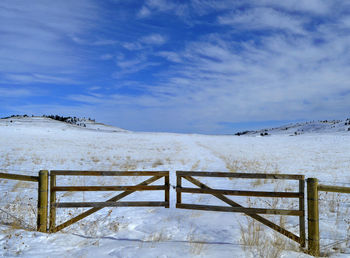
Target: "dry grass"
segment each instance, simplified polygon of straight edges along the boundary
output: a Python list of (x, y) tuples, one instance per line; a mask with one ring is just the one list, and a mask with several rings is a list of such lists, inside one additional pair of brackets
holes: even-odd
[[(322, 233), (321, 236), (321, 254), (324, 256), (330, 256), (336, 253), (348, 253), (350, 244), (350, 221), (347, 217), (350, 211), (350, 207), (346, 204), (350, 203), (350, 195), (346, 194), (326, 192), (319, 192), (319, 201), (320, 221), (327, 219), (327, 221), (331, 221), (335, 224), (333, 230), (328, 229), (328, 233), (326, 228), (323, 232), (321, 225), (320, 228), (320, 233), (324, 232), (331, 236), (332, 239), (336, 239), (338, 240), (331, 241), (326, 244), (322, 242)], [(330, 185), (338, 185), (334, 183)]]
[(19, 188), (29, 188), (33, 187), (33, 183), (24, 181), (17, 181), (19, 182), (15, 181), (17, 182), (13, 187), (11, 191), (14, 192), (19, 192), (23, 190), (21, 189)]
[[(244, 250), (250, 255), (254, 257), (281, 257), (282, 253), (287, 250), (299, 251), (298, 244), (289, 239), (277, 232), (270, 229), (259, 222), (247, 216), (246, 217), (247, 221), (244, 225), (240, 224), (241, 242), (244, 246)], [(251, 198), (247, 198), (248, 207), (265, 207), (271, 209), (283, 208), (281, 206), (286, 209), (297, 209), (292, 205), (296, 205), (283, 198)], [(286, 216), (277, 216), (273, 215), (268, 219), (286, 229)], [(281, 191), (281, 189), (285, 189), (285, 185), (282, 183), (275, 186), (275, 191)]]
[(94, 163), (96, 163), (100, 162), (100, 159), (98, 157), (94, 156), (92, 156), (91, 159)]
[[(253, 219), (247, 217), (247, 226), (240, 225), (241, 238), (241, 242), (245, 251), (246, 252), (253, 257), (258, 257), (263, 258), (267, 257), (272, 258), (276, 258), (281, 257), (283, 251), (292, 249), (291, 248), (290, 242), (285, 237), (278, 233), (274, 231), (272, 233), (267, 231), (260, 223)], [(280, 222), (280, 226), (285, 227), (285, 222), (281, 216)], [(293, 250), (296, 247), (292, 247)]]
[(0, 209), (0, 224), (9, 225), (11, 229), (20, 229), (35, 230), (36, 220), (37, 214), (36, 207), (29, 200), (25, 200), (22, 198), (17, 198), (12, 202), (7, 204)]
[(159, 159), (158, 159), (152, 163), (152, 168), (156, 168), (156, 167), (164, 165), (163, 161)]
[(119, 164), (119, 169), (123, 171), (127, 171), (136, 170), (137, 167), (139, 162), (136, 160), (131, 159), (130, 155), (129, 157), (128, 155), (125, 160), (120, 163)]
[(197, 170), (199, 168), (200, 160), (198, 160), (192, 165), (191, 170), (193, 171)]
[(256, 160), (244, 160), (242, 159), (238, 160), (231, 157), (229, 157), (221, 155), (220, 157), (225, 163), (226, 168), (231, 172), (236, 173), (234, 172), (249, 173), (276, 173), (276, 171), (279, 171), (278, 166), (274, 163)]
[(187, 236), (187, 241), (189, 242), (190, 246), (190, 253), (197, 256), (201, 254), (205, 249), (206, 247), (204, 243), (200, 238), (200, 236), (199, 234), (195, 232), (192, 228)]

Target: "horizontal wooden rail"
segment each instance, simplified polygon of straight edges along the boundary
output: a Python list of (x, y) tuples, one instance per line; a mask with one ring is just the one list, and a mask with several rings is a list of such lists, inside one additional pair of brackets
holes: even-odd
[(183, 176), (181, 177), (187, 176), (208, 177), (219, 177), (236, 178), (240, 178), (261, 179), (279, 179), (298, 180), (304, 180), (304, 175), (284, 174), (274, 174), (252, 173), (241, 173), (219, 172), (207, 172), (187, 171), (176, 171), (177, 176)]
[(334, 192), (341, 193), (350, 193), (350, 187), (333, 186), (325, 185), (318, 185), (317, 187), (318, 191)]
[(294, 198), (299, 198), (303, 197), (303, 194), (298, 192), (272, 192), (250, 191), (228, 190), (213, 189), (191, 188), (177, 187), (176, 190), (178, 192), (189, 193), (210, 194), (221, 194), (225, 195), (242, 196), (266, 197), (275, 197)]
[(281, 215), (300, 216), (304, 214), (304, 211), (294, 210), (272, 209), (253, 208), (233, 207), (216, 206), (208, 205), (204, 205), (186, 204), (180, 203), (182, 204), (176, 204), (176, 208), (188, 209), (201, 210), (211, 211), (232, 212), (238, 212), (248, 214), (268, 214)]
[(56, 175), (75, 176), (167, 176), (169, 172), (167, 171), (80, 171), (60, 170), (52, 170), (54, 171), (50, 171), (51, 175)]
[(106, 207), (152, 207), (165, 206), (169, 204), (166, 202), (63, 202), (61, 203), (54, 203), (53, 206), (57, 208), (71, 208), (92, 207), (99, 208)]
[(134, 186), (57, 186), (52, 188), (52, 191), (144, 191), (161, 190), (165, 190), (168, 188), (164, 185), (136, 185)]
[(0, 178), (8, 179), (13, 180), (27, 181), (34, 182), (39, 182), (39, 177), (37, 176), (30, 176), (14, 174), (2, 173), (0, 173)]

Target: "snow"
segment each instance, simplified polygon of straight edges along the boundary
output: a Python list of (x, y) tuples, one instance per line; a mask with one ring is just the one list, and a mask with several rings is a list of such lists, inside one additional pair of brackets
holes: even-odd
[[(343, 120), (333, 120), (313, 121), (290, 124), (274, 128), (271, 128), (254, 131), (246, 131), (243, 135), (251, 135), (255, 136), (267, 133), (269, 135), (286, 135), (293, 136), (303, 134), (318, 134), (316, 133), (325, 134), (337, 134), (350, 135), (350, 118)], [(242, 135), (242, 132), (238, 133)]]
[[(0, 119), (0, 172), (36, 175), (40, 169), (99, 170), (117, 171), (122, 170), (141, 170), (170, 171), (170, 182), (173, 187), (176, 183), (175, 170), (250, 172), (296, 174), (302, 174), (308, 177), (317, 177), (321, 183), (350, 186), (350, 134), (330, 132), (308, 133), (291, 137), (287, 134), (277, 134), (266, 137), (254, 136), (217, 136), (162, 133), (139, 133), (124, 131), (105, 130), (97, 126), (84, 128), (45, 118), (44, 117)], [(247, 231), (251, 223), (243, 214), (175, 209), (176, 193), (172, 187), (170, 193), (171, 205), (170, 209), (148, 207), (106, 208), (55, 234), (38, 233), (30, 229), (36, 226), (36, 183), (12, 181), (0, 179), (0, 220), (11, 225), (0, 224), (0, 255), (6, 256), (41, 257), (194, 257), (243, 257), (270, 256), (273, 249), (272, 243), (275, 235), (263, 225), (261, 232), (264, 245), (261, 249), (248, 246), (242, 240), (242, 232)], [(322, 194), (321, 198), (320, 229), (322, 250), (331, 256), (346, 257), (350, 254), (349, 241), (343, 241), (350, 237), (349, 196), (342, 194)], [(243, 179), (238, 180), (197, 178), (212, 187), (236, 190), (282, 190), (296, 191), (299, 187), (292, 180), (280, 181)], [(58, 177), (58, 185), (134, 185), (149, 177), (111, 178), (81, 177)], [(58, 193), (59, 201), (104, 201), (118, 193), (100, 192), (71, 193)], [(274, 203), (271, 199), (232, 197), (233, 200), (245, 206), (268, 208), (276, 204), (280, 208), (296, 207), (296, 201), (290, 200)], [(209, 195), (183, 194), (183, 201), (187, 203), (222, 205), (222, 202)], [(153, 201), (163, 201), (163, 192), (152, 191), (145, 193), (134, 193), (122, 200)], [(292, 242), (286, 239), (282, 257), (308, 257)], [(57, 218), (59, 224), (86, 209), (58, 209)], [(298, 217), (286, 217), (286, 226), (291, 232), (298, 233)], [(267, 216), (278, 223), (280, 216)], [(194, 186), (183, 180), (183, 186)], [(164, 183), (157, 180), (154, 184)], [(337, 245), (331, 244), (338, 241)]]

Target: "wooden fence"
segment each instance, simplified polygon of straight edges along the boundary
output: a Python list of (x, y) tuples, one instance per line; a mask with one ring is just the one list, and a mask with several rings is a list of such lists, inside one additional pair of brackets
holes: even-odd
[[(50, 171), (50, 207), (49, 232), (53, 233), (63, 229), (96, 212), (106, 207), (157, 207), (161, 206), (169, 209), (169, 171), (133, 171), (123, 172), (101, 171)], [(56, 186), (56, 176), (152, 176), (152, 177), (136, 185), (130, 186)], [(56, 202), (56, 192), (62, 192), (65, 191), (123, 191), (123, 192), (103, 202)], [(122, 202), (118, 201), (136, 191), (153, 191), (156, 190), (164, 190), (164, 201), (162, 202), (146, 201)], [(83, 207), (92, 207), (92, 208), (69, 220), (57, 226), (56, 225), (56, 208), (81, 208)], [(164, 185), (148, 185), (162, 178), (164, 177)]]
[(15, 180), (33, 182), (38, 183), (38, 204), (37, 209), (38, 207), (37, 220), (37, 230), (40, 232), (46, 232), (47, 218), (48, 213), (47, 213), (48, 191), (48, 171), (46, 170), (40, 170), (38, 176), (31, 176), (15, 174), (1, 173), (0, 174), (0, 178), (8, 179), (9, 180)]
[[(212, 172), (199, 172), (177, 171), (177, 188), (176, 186), (177, 195), (176, 208), (212, 211), (231, 212), (239, 212), (244, 213), (267, 226), (289, 238), (299, 243), (301, 247), (305, 247), (305, 219), (304, 196), (304, 175), (273, 174), (234, 173)], [(251, 191), (228, 190), (216, 189), (211, 188), (193, 177), (215, 177), (255, 179), (278, 179), (299, 180), (299, 188), (297, 192), (273, 192)], [(299, 199), (299, 209), (297, 210), (274, 209), (248, 208), (244, 207), (225, 196), (226, 195), (257, 197), (291, 198), (295, 198)], [(278, 215), (299, 216), (299, 236), (298, 236), (282, 227), (257, 214), (271, 214)], [(182, 203), (182, 193), (210, 194), (231, 206), (224, 206), (201, 205), (195, 204), (188, 204)], [(182, 178), (183, 178), (200, 188), (192, 188), (182, 187)]]
[[(101, 171), (53, 171), (41, 170), (37, 176), (32, 176), (4, 173), (0, 173), (0, 178), (11, 180), (16, 180), (34, 182), (38, 184), (38, 200), (37, 231), (42, 232), (56, 232), (106, 207), (162, 207), (169, 208), (169, 171), (131, 171), (123, 172)], [(234, 173), (177, 171), (176, 202), (176, 208), (211, 211), (232, 212), (241, 212), (299, 243), (301, 247), (305, 247), (305, 220), (304, 193), (305, 183), (303, 175), (271, 174)], [(274, 192), (231, 190), (213, 189), (193, 177), (212, 177), (258, 179), (299, 180), (299, 189), (295, 192)], [(315, 256), (320, 256), (319, 239), (319, 215), (318, 192), (322, 191), (342, 193), (350, 193), (350, 187), (344, 187), (324, 185), (319, 185), (317, 178), (307, 178), (307, 187), (308, 225), (308, 253)], [(56, 186), (57, 176), (150, 176), (152, 177), (136, 185), (128, 186)], [(265, 197), (282, 198), (294, 198), (299, 199), (299, 210), (247, 208), (230, 199), (225, 195), (234, 196)], [(124, 191), (104, 202), (56, 202), (56, 193), (65, 191)], [(299, 216), (299, 236), (261, 216), (258, 214), (269, 214), (295, 216)], [(187, 204), (182, 202), (182, 193), (205, 194), (211, 194), (230, 206), (218, 206), (194, 204)], [(164, 191), (164, 201), (146, 201), (120, 202), (121, 199), (137, 191), (154, 191), (156, 190)], [(56, 208), (73, 208), (90, 207), (92, 208), (61, 224), (56, 227)], [(197, 186), (197, 188), (182, 187), (182, 178)], [(160, 185), (150, 185), (150, 184), (164, 177), (164, 184)], [(48, 217), (48, 195), (50, 191), (50, 213)], [(49, 230), (47, 227), (49, 217)]]
[(318, 178), (307, 178), (307, 191), (308, 213), (308, 253), (315, 256), (320, 256), (320, 248), (319, 239), (320, 241), (319, 232), (319, 209), (318, 196), (319, 191), (331, 192), (342, 193), (350, 193), (350, 187), (331, 186), (327, 185), (318, 185)]

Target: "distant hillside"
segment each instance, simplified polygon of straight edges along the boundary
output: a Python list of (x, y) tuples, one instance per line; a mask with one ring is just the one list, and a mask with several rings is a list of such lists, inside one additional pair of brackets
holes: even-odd
[(234, 135), (254, 135), (258, 136), (258, 135), (262, 136), (275, 135), (287, 135), (294, 136), (303, 134), (320, 133), (343, 133), (350, 134), (350, 118), (343, 120), (325, 120), (305, 122), (300, 123), (288, 124), (283, 126), (272, 128), (264, 129), (253, 131), (246, 131), (238, 132)]
[(10, 126), (13, 125), (24, 125), (29, 127), (36, 126), (51, 128), (60, 128), (62, 129), (68, 127), (75, 128), (79, 128), (88, 130), (92, 130), (110, 132), (127, 132), (127, 130), (118, 127), (102, 124), (104, 123), (96, 123), (95, 119), (87, 118), (69, 117), (65, 117), (56, 115), (50, 115), (46, 116), (46, 115), (40, 117), (36, 116), (18, 115), (13, 115), (13, 116), (2, 118), (0, 120), (0, 125)]

